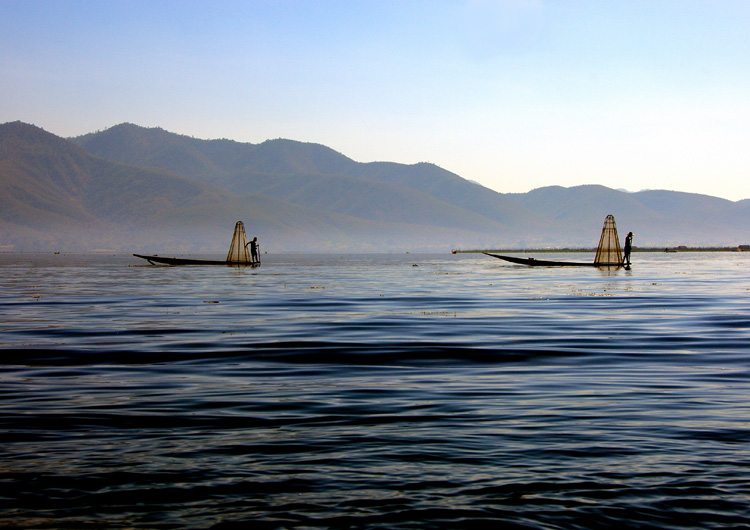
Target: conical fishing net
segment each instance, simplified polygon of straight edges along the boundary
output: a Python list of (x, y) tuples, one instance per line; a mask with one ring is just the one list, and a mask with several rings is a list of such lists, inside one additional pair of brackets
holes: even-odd
[(608, 215), (605, 220), (600, 240), (594, 262), (597, 265), (622, 265), (622, 258), (621, 249), (614, 217), (612, 215)]
[(234, 232), (228, 255), (227, 256), (227, 262), (238, 263), (250, 263), (250, 258), (247, 246), (247, 241), (243, 221), (238, 221), (235, 226)]

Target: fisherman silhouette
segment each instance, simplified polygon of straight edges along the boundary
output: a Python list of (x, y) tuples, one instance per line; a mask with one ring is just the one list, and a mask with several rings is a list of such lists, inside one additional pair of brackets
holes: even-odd
[(624, 251), (624, 261), (628, 267), (631, 263), (630, 256), (632, 247), (632, 243), (633, 233), (629, 232), (625, 238)]
[(251, 262), (253, 263), (257, 263), (259, 262), (258, 253), (258, 246), (257, 237), (254, 237), (252, 241), (247, 244), (250, 246), (251, 256)]

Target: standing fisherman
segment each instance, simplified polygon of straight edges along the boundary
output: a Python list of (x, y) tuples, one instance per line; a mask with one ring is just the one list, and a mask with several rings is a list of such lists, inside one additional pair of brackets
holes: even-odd
[(628, 267), (631, 263), (630, 256), (632, 247), (632, 243), (633, 233), (629, 232), (626, 237), (624, 247), (624, 261)]
[(260, 261), (258, 255), (258, 246), (257, 237), (254, 237), (252, 241), (247, 244), (250, 246), (251, 256), (251, 262), (254, 263), (260, 263)]

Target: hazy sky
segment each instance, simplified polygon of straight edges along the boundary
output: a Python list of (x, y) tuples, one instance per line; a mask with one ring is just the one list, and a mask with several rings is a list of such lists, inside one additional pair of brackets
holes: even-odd
[(373, 0), (113, 1), (2, 0), (0, 23), (0, 122), (22, 120), (61, 136), (74, 136), (128, 122), (203, 138), (225, 138), (254, 143), (277, 137), (322, 143), (360, 162), (383, 160), (410, 163), (428, 161), (501, 192), (522, 192), (548, 185), (569, 186), (594, 183), (627, 190), (666, 189), (702, 193), (737, 200), (750, 197), (750, 0), (542, 1)]

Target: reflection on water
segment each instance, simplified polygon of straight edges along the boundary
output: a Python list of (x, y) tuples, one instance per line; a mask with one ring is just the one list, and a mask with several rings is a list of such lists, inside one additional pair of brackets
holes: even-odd
[(30, 528), (235, 528), (436, 528), (497, 525), (520, 528), (601, 528), (621, 524), (643, 528), (739, 527), (750, 524), (749, 385), (750, 323), (748, 257), (740, 253), (636, 254), (632, 270), (527, 268), (476, 255), (367, 255), (267, 256), (261, 268), (144, 266), (131, 256), (0, 255), (0, 441), (0, 525)]

